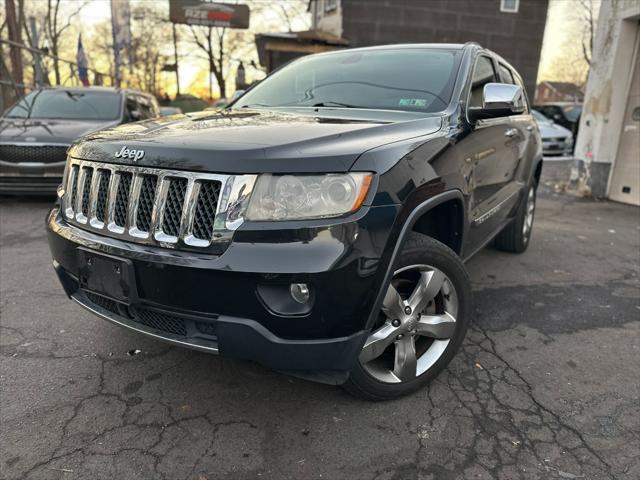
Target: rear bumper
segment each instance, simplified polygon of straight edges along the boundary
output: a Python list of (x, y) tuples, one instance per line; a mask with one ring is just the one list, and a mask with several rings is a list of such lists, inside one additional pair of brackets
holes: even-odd
[[(174, 344), (229, 357), (253, 361), (277, 370), (315, 372), (312, 378), (337, 383), (346, 379), (366, 338), (365, 324), (377, 293), (381, 256), (396, 215), (396, 206), (370, 208), (357, 218), (345, 223), (305, 228), (299, 231), (271, 231), (259, 236), (258, 231), (237, 231), (235, 240), (221, 256), (198, 254), (132, 244), (79, 229), (66, 223), (55, 207), (47, 219), (49, 242), (57, 274), (68, 296), (95, 314), (116, 324)], [(123, 301), (83, 289), (78, 277), (82, 275), (79, 249), (124, 259), (131, 264), (134, 271), (136, 292), (130, 300)], [(307, 283), (313, 291), (311, 307), (307, 312), (280, 313), (290, 283)]]

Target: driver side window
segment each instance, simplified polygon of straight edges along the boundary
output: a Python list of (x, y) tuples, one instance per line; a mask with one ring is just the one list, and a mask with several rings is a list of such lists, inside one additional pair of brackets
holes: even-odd
[(469, 107), (482, 108), (483, 91), (484, 87), (487, 83), (493, 83), (498, 82), (496, 73), (491, 59), (486, 56), (481, 56), (477, 58), (473, 73), (471, 89), (470, 102)]

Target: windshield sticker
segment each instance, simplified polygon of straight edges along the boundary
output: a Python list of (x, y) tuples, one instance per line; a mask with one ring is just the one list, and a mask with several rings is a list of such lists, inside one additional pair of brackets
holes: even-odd
[(426, 107), (427, 103), (426, 99), (407, 98), (403, 98), (399, 100), (399, 106), (420, 107)]

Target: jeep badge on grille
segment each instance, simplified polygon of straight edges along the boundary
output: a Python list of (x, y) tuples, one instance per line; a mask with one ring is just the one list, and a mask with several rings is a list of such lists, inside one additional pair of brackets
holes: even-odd
[(146, 151), (142, 150), (129, 149), (124, 145), (121, 150), (115, 154), (115, 158), (127, 158), (131, 159), (136, 162), (144, 157)]

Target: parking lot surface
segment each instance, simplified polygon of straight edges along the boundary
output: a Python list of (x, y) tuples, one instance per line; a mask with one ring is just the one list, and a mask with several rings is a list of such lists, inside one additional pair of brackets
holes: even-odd
[(247, 478), (408, 479), (640, 479), (640, 209), (608, 202), (594, 202), (555, 192), (553, 181), (544, 176), (531, 246), (524, 255), (511, 255), (487, 248), (469, 262), (476, 303), (475, 317), (462, 351), (429, 388), (393, 402), (373, 403), (356, 400), (337, 388), (296, 379), (250, 364), (173, 347), (117, 327), (90, 315), (65, 297), (52, 269), (44, 232), (44, 219), (49, 201), (20, 198), (0, 200), (0, 463), (0, 479), (243, 479)]

